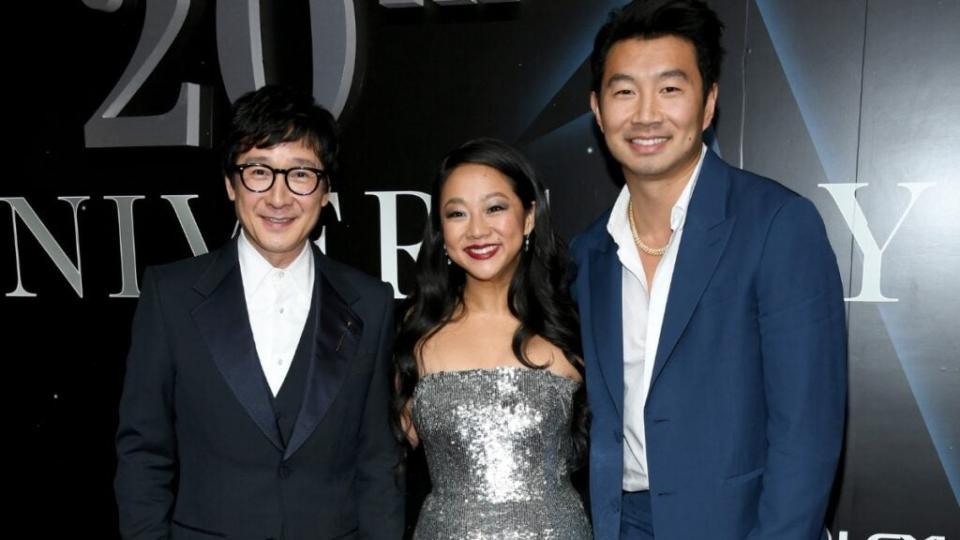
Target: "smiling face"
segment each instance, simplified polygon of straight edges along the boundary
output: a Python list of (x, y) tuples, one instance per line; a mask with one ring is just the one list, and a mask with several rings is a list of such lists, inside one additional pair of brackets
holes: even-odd
[(451, 261), (465, 270), (468, 280), (509, 282), (518, 264), (525, 235), (532, 231), (534, 223), (534, 208), (525, 209), (515, 192), (511, 181), (496, 169), (485, 165), (468, 163), (455, 167), (444, 183), (441, 191), (439, 208), (444, 244)]
[[(269, 191), (259, 193), (253, 192), (244, 187), (238, 177), (225, 179), (228, 197), (234, 202), (236, 213), (247, 237), (258, 252), (274, 267), (283, 268), (289, 265), (299, 254), (318, 220), (321, 209), (328, 201), (329, 193), (325, 185), (306, 196), (296, 195), (288, 189), (283, 175), (278, 175)], [(323, 169), (324, 165), (318, 155), (301, 141), (281, 143), (267, 148), (253, 148), (237, 157), (236, 165), (255, 163), (266, 165), (276, 169), (284, 169), (300, 166)]]
[(650, 39), (628, 39), (615, 43), (607, 53), (600, 93), (591, 93), (591, 107), (611, 153), (621, 165), (627, 181), (679, 180), (689, 176), (699, 160), (703, 132), (713, 119), (718, 87), (713, 86), (704, 99), (703, 84), (698, 67), (695, 46), (690, 42), (674, 35)]

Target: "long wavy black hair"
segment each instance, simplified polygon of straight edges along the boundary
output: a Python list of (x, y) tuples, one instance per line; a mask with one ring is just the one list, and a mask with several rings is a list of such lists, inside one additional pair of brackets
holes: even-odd
[[(560, 349), (569, 363), (583, 376), (582, 353), (577, 312), (569, 292), (568, 262), (565, 244), (551, 228), (549, 206), (545, 192), (528, 160), (510, 145), (496, 139), (482, 138), (469, 141), (450, 152), (441, 162), (432, 187), (431, 213), (424, 230), (422, 243), (416, 263), (416, 285), (404, 308), (394, 348), (395, 392), (393, 403), (394, 425), (398, 438), (405, 440), (401, 420), (408, 412), (408, 405), (419, 379), (419, 359), (423, 344), (454, 317), (463, 300), (465, 271), (457, 265), (448, 263), (441, 226), (440, 195), (445, 182), (457, 167), (467, 164), (481, 164), (492, 168), (505, 175), (526, 210), (534, 209), (534, 227), (529, 237), (529, 249), (523, 249), (508, 290), (509, 311), (521, 322), (512, 338), (512, 352), (520, 363), (531, 369), (543, 369), (548, 366), (534, 363), (526, 356), (526, 347), (532, 337), (539, 335)], [(574, 397), (571, 430), (579, 459), (585, 455), (588, 430), (585, 385), (581, 385)]]

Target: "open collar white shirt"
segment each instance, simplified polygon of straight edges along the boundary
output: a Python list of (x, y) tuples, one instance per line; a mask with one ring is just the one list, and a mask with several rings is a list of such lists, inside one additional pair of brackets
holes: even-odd
[(606, 227), (618, 247), (617, 254), (622, 266), (622, 307), (624, 371), (624, 466), (623, 489), (627, 491), (649, 490), (649, 482), (644, 423), (644, 408), (650, 385), (666, 306), (688, 206), (700, 172), (706, 150), (704, 145), (698, 162), (687, 184), (671, 210), (670, 223), (672, 234), (666, 250), (658, 264), (653, 277), (651, 291), (647, 291), (647, 278), (626, 216), (630, 195), (626, 184), (622, 189), (613, 207)]
[(279, 391), (288, 372), (305, 326), (311, 302), (314, 282), (314, 260), (312, 250), (307, 242), (295, 260), (284, 269), (273, 267), (254, 247), (242, 231), (238, 241), (238, 255), (248, 316), (260, 364), (271, 391), (275, 397)]

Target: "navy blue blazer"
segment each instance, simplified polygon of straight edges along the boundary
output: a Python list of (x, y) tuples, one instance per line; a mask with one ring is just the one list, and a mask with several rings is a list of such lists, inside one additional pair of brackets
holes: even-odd
[[(839, 271), (821, 219), (812, 203), (777, 183), (729, 166), (708, 150), (689, 206), (669, 294), (644, 415), (654, 528), (657, 540), (819, 539), (824, 531), (823, 521), (843, 440), (847, 378), (845, 312)], [(606, 230), (609, 210), (573, 242), (572, 251), (578, 269), (573, 291), (580, 308), (589, 406), (592, 413), (590, 464), (591, 511), (597, 540), (619, 538), (623, 461), (623, 378), (621, 268), (615, 243)]]
[(322, 255), (314, 245), (316, 317), (307, 321), (300, 347), (306, 349), (308, 361), (300, 410), (288, 441), (283, 441), (257, 354), (245, 304), (235, 241), (224, 248), (199, 257), (147, 269), (133, 327), (117, 435), (117, 471), (115, 484), (123, 539), (309, 539), (400, 538), (403, 530), (404, 492), (395, 472), (401, 454), (388, 421), (393, 326), (393, 296), (390, 286)]

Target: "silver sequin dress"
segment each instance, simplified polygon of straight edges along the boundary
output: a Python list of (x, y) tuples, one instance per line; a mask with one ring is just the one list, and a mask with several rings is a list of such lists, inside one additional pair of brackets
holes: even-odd
[(422, 507), (414, 538), (420, 540), (540, 540), (585, 540), (591, 538), (591, 531), (582, 503), (569, 478), (573, 446), (569, 428), (572, 398), (580, 383), (545, 371), (501, 366), (501, 368), (438, 372), (425, 375), (416, 387), (413, 398), (413, 419), (427, 458), (432, 488)]

